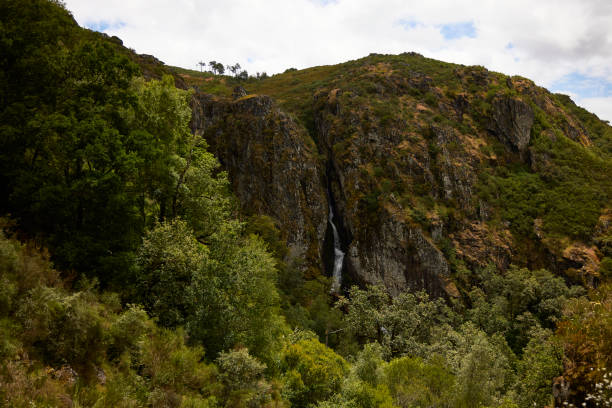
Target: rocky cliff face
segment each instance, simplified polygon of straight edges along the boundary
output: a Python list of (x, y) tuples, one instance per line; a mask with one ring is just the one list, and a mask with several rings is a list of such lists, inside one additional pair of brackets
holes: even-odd
[(531, 131), (534, 121), (534, 114), (530, 106), (520, 100), (507, 97), (493, 99), (493, 112), (489, 129), (492, 132), (502, 141), (510, 147), (520, 152), (524, 152), (529, 143), (531, 135)]
[[(389, 130), (371, 126), (372, 122), (365, 120), (349, 99), (341, 98), (342, 92), (339, 88), (330, 92), (315, 95), (315, 119), (317, 138), (324, 151), (330, 168), (328, 172), (328, 184), (343, 225), (345, 236), (350, 237), (347, 247), (346, 268), (357, 281), (367, 284), (383, 283), (394, 296), (405, 289), (420, 290), (425, 289), (430, 293), (439, 296), (446, 293), (446, 286), (452, 292), (449, 279), (450, 269), (447, 261), (428, 235), (420, 227), (409, 222), (399, 204), (393, 200), (385, 204), (376, 197), (367, 197), (376, 188), (369, 176), (363, 177), (374, 158), (382, 161), (392, 156), (405, 140), (407, 128), (401, 124)], [(396, 169), (393, 177), (399, 178), (406, 172), (423, 172), (422, 176), (432, 182), (434, 177), (428, 167), (429, 158), (426, 152), (421, 152), (421, 163), (416, 160), (406, 162), (407, 169)]]
[(383, 283), (391, 293), (423, 289), (436, 296), (458, 296), (457, 280), (462, 271), (492, 265), (503, 271), (512, 262), (534, 268), (545, 267), (590, 282), (596, 281), (599, 261), (607, 253), (596, 236), (596, 224), (610, 206), (611, 183), (600, 175), (595, 183), (602, 194), (588, 208), (575, 210), (586, 216), (572, 219), (572, 208), (566, 208), (564, 196), (596, 193), (582, 190), (581, 183), (610, 166), (610, 152), (605, 147), (612, 133), (600, 122), (586, 116), (575, 105), (540, 88), (524, 78), (510, 78), (475, 67), (455, 66), (409, 54), (400, 56), (375, 56), (334, 67), (322, 67), (280, 75), (244, 86), (256, 94), (247, 94), (243, 89), (216, 97), (201, 90), (194, 98), (194, 131), (202, 133), (229, 173), (238, 198), (246, 211), (274, 216), (294, 255), (305, 258), (313, 273), (330, 268), (330, 234), (327, 215), (332, 206), (346, 256), (344, 270), (354, 283)]
[(322, 250), (327, 224), (327, 201), (324, 180), (324, 169), (319, 162), (316, 146), (308, 142), (309, 138), (304, 128), (279, 109), (269, 96), (234, 95), (233, 99), (218, 99), (205, 94), (197, 94), (193, 101), (193, 131), (204, 135), (209, 142), (211, 151), (218, 157), (229, 174), (235, 192), (245, 211), (249, 213), (269, 215), (279, 222), (280, 230), (291, 249), (291, 256), (306, 258), (312, 267), (322, 267)]

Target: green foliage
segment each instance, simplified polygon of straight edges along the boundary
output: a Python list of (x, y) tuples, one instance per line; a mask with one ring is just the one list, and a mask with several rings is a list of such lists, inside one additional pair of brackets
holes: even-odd
[(600, 265), (600, 276), (605, 279), (609, 279), (612, 278), (612, 257), (605, 257), (601, 260)]
[(453, 406), (455, 378), (438, 360), (428, 363), (419, 358), (401, 357), (391, 361), (384, 369), (385, 381), (396, 405), (400, 407), (426, 406), (447, 407)]
[(383, 353), (381, 346), (376, 343), (371, 343), (364, 346), (363, 350), (358, 353), (348, 376), (344, 382), (340, 394), (337, 394), (333, 400), (339, 400), (348, 404), (346, 405), (366, 408), (385, 407), (393, 407), (394, 405), (389, 390), (385, 384), (384, 370), (386, 365), (382, 357)]
[(479, 284), (470, 291), (469, 296), (473, 306), (467, 313), (468, 318), (489, 334), (499, 333), (504, 335), (508, 343), (515, 352), (519, 353), (527, 345), (533, 328), (543, 327), (552, 328), (561, 316), (566, 300), (573, 297), (580, 296), (583, 292), (580, 287), (568, 288), (562, 277), (556, 277), (546, 270), (531, 271), (513, 266), (504, 273), (500, 273), (491, 267), (478, 271)]
[[(566, 300), (582, 293), (550, 273), (510, 267), (505, 274), (488, 269), (471, 274), (446, 237), (436, 239), (463, 280), (466, 304), (453, 311), (445, 301), (419, 293), (402, 293), (392, 299), (383, 287), (355, 288), (332, 309), (327, 280), (288, 256), (284, 233), (270, 217), (252, 216), (246, 226), (237, 220), (228, 180), (203, 138), (189, 131), (191, 93), (174, 87), (177, 76), (145, 81), (131, 60), (141, 61), (145, 77), (165, 71), (119, 47), (117, 41), (80, 29), (59, 1), (16, 0), (0, 3), (0, 212), (15, 214), (18, 231), (49, 247), (55, 263), (71, 280), (65, 281), (33, 247), (0, 236), (0, 401), (11, 406), (140, 406), (201, 407), (284, 406), (279, 389), (295, 407), (502, 406), (545, 404), (550, 400), (550, 379), (560, 373), (563, 351), (549, 333), (567, 307), (558, 335), (564, 342), (570, 377), (578, 392), (586, 392), (598, 377), (587, 368), (609, 366), (609, 298)], [(610, 128), (562, 96), (551, 98), (533, 86), (527, 92), (483, 68), (452, 65), (410, 54), (392, 56), (374, 55), (340, 65), (293, 70), (259, 81), (246, 80), (251, 92), (268, 94), (309, 131), (307, 138), (317, 139), (316, 121), (332, 121), (339, 126), (328, 136), (336, 164), (350, 163), (352, 150), (372, 158), (360, 168), (360, 191), (346, 189), (347, 211), (356, 211), (363, 223), (356, 230), (375, 225), (398, 196), (410, 221), (429, 229), (434, 210), (451, 234), (472, 216), (469, 203), (462, 209), (452, 200), (436, 205), (442, 161), (452, 158), (422, 130), (433, 121), (485, 139), (487, 144), (472, 157), (482, 169), (476, 190), (493, 215), (492, 226), (510, 231), (527, 248), (572, 240), (591, 242), (599, 219), (610, 199)], [(494, 97), (504, 94), (522, 98), (534, 108), (535, 120), (527, 160), (486, 137)], [(175, 70), (184, 80), (196, 80), (205, 92), (228, 96), (238, 79)], [(604, 282), (612, 272), (605, 230), (594, 241), (603, 254), (599, 272)], [(294, 328), (311, 330), (352, 361), (352, 366), (309, 333), (287, 336), (285, 320)], [(380, 149), (381, 141), (407, 146), (401, 159)], [(463, 140), (448, 143), (451, 155), (469, 154)], [(82, 274), (99, 279), (103, 289), (120, 290), (120, 294), (97, 294), (95, 280), (82, 279)], [(549, 113), (549, 102), (568, 115)], [(376, 143), (357, 143), (375, 132)]]
[[(214, 367), (202, 363), (203, 351), (201, 347), (186, 347), (182, 330), (173, 332), (156, 328), (141, 307), (131, 305), (123, 311), (114, 304), (113, 296), (99, 296), (90, 283), (82, 280), (80, 292), (67, 292), (44, 257), (36, 253), (28, 246), (6, 238), (2, 233), (0, 240), (0, 277), (16, 289), (13, 300), (0, 320), (0, 394), (8, 406), (29, 406), (31, 401), (44, 406), (59, 406), (61, 401), (71, 401), (86, 406), (143, 406), (161, 400), (182, 400), (186, 398), (194, 404), (214, 403), (214, 394), (219, 390)], [(106, 384), (95, 386), (101, 375)]]
[(211, 252), (210, 261), (206, 267), (195, 274), (185, 295), (192, 306), (193, 313), (187, 318), (187, 327), (193, 339), (206, 345), (208, 354), (212, 355), (237, 345), (246, 346), (253, 355), (261, 359), (272, 368), (275, 353), (281, 350), (280, 337), (285, 330), (285, 325), (279, 313), (279, 297), (276, 287), (276, 272), (273, 259), (266, 251), (263, 243), (257, 238), (252, 236), (241, 239), (229, 230), (221, 230), (218, 242), (210, 246)]
[(210, 357), (239, 344), (249, 347), (255, 355), (267, 361), (271, 361), (274, 350), (280, 350), (279, 335), (284, 331), (284, 324), (279, 315), (279, 296), (275, 285), (276, 273), (274, 262), (259, 239), (255, 237), (241, 237), (236, 225), (228, 221), (221, 225), (208, 246), (199, 243), (185, 222), (177, 220), (170, 223), (159, 224), (145, 239), (139, 253), (139, 266), (137, 295), (151, 313), (159, 318), (161, 324), (171, 327), (185, 324), (193, 341), (206, 345)]
[(557, 334), (562, 341), (567, 361), (570, 368), (565, 371), (564, 375), (572, 384), (573, 389), (576, 394), (583, 397), (588, 393), (593, 393), (595, 384), (603, 382), (603, 372), (598, 370), (612, 366), (612, 289), (608, 283), (591, 292), (588, 298), (584, 297), (568, 301), (564, 310), (563, 319), (558, 325)]
[(290, 345), (285, 350), (283, 363), (286, 369), (283, 379), (285, 384), (284, 393), (294, 407), (306, 407), (311, 404), (324, 400), (339, 391), (349, 366), (344, 359), (315, 339), (304, 339)]
[(462, 407), (486, 406), (500, 403), (505, 392), (512, 383), (510, 367), (504, 348), (505, 342), (498, 337), (488, 338), (485, 333), (469, 323), (461, 328), (453, 355), (449, 358), (451, 366), (456, 373), (457, 389), (457, 406)]
[(561, 131), (555, 130), (554, 137), (542, 135), (534, 141), (534, 151), (539, 157), (548, 158), (538, 171), (552, 184), (546, 192), (547, 196), (546, 211), (544, 218), (544, 227), (553, 233), (566, 235), (584, 239), (590, 236), (601, 212), (601, 207), (608, 203), (612, 192), (609, 181), (606, 176), (612, 168), (610, 161), (563, 135)]
[(224, 386), (224, 396), (227, 401), (227, 405), (233, 407), (239, 407), (262, 406), (270, 397), (269, 393), (271, 387), (263, 378), (263, 374), (266, 366), (250, 356), (247, 349), (242, 348), (225, 353), (220, 353), (216, 361), (219, 368), (219, 380)]
[(432, 107), (437, 107), (437, 102), (438, 104), (437, 98), (433, 93), (429, 92), (425, 94), (424, 100), (426, 104)]
[[(82, 32), (63, 8), (50, 2), (37, 1), (37, 6), (22, 5), (23, 10), (8, 8), (2, 18), (12, 19), (10, 27), (27, 27), (31, 32), (2, 31), (7, 41), (14, 44), (17, 37), (24, 35), (24, 46), (41, 60), (21, 54), (10, 60), (3, 60), (3, 73), (14, 73), (11, 82), (1, 82), (6, 91), (1, 112), (5, 131), (10, 135), (2, 149), (7, 167), (1, 210), (13, 213), (20, 220), (20, 227), (33, 234), (43, 234), (50, 246), (57, 266), (93, 274), (105, 285), (110, 283), (120, 286), (128, 276), (133, 254), (144, 228), (167, 218), (184, 217), (199, 237), (205, 238), (212, 234), (219, 220), (227, 217), (230, 210), (227, 176), (218, 172), (218, 161), (207, 151), (203, 138), (190, 134), (189, 123), (191, 118), (190, 93), (176, 88), (172, 76), (149, 82), (134, 77), (139, 69), (109, 40)], [(46, 72), (39, 77), (29, 77), (33, 66)], [(19, 92), (11, 90), (14, 83), (24, 85)], [(16, 108), (20, 119), (15, 122)]]
[(534, 219), (541, 215), (545, 200), (543, 193), (544, 184), (539, 175), (521, 171), (498, 176), (485, 173), (481, 174), (481, 182), (479, 186), (479, 195), (488, 202), (503, 209), (500, 214), (502, 218), (509, 221), (511, 230), (518, 235), (530, 237), (534, 235)]
[[(38, 0), (33, 3), (18, 1), (2, 5), (2, 54), (10, 57), (2, 60), (0, 83), (3, 95), (0, 114), (3, 125), (2, 156), (2, 200), (0, 204), (2, 212), (10, 212), (19, 219), (21, 227), (32, 234), (46, 234), (57, 264), (62, 267), (93, 271), (103, 277), (112, 270), (129, 262), (124, 252), (138, 243), (137, 218), (133, 210), (134, 201), (126, 194), (125, 185), (133, 167), (124, 121), (119, 113), (132, 103), (128, 84), (138, 70), (127, 58), (118, 54), (108, 42), (85, 35), (65, 9), (56, 2)], [(105, 220), (105, 228), (98, 227), (101, 219)]]
[(598, 119), (597, 116), (589, 112), (585, 109), (576, 105), (569, 96), (560, 94), (555, 94), (556, 99), (570, 112), (576, 116), (586, 128), (590, 137), (598, 147), (609, 155), (612, 153), (612, 127)]
[(146, 235), (139, 250), (137, 259), (138, 265), (136, 300), (144, 305), (151, 314), (159, 319), (160, 324), (169, 327), (183, 325), (188, 314), (192, 313), (190, 301), (185, 296), (185, 292), (192, 282), (194, 275), (206, 267), (208, 255), (208, 249), (197, 241), (187, 223), (181, 220), (160, 224)]
[(22, 301), (16, 316), (22, 321), (25, 337), (30, 345), (42, 343), (41, 351), (44, 359), (54, 364), (70, 363), (85, 369), (90, 369), (92, 364), (99, 363), (104, 351), (104, 333), (103, 320), (100, 314), (99, 306), (92, 302), (92, 294), (85, 292), (81, 292), (68, 296), (58, 288), (38, 287), (30, 291)]
[(198, 393), (207, 388), (211, 383), (215, 385), (213, 379), (216, 375), (215, 368), (202, 363), (204, 354), (202, 347), (186, 347), (184, 340), (184, 334), (181, 330), (173, 331), (165, 329), (158, 329), (158, 331), (146, 337), (140, 348), (140, 360), (143, 365), (143, 373), (149, 380), (153, 387), (158, 388), (170, 389), (178, 393)]
[[(532, 142), (536, 173), (519, 166), (508, 166), (498, 167), (494, 173), (483, 172), (478, 186), (479, 196), (500, 210), (501, 219), (509, 221), (511, 230), (519, 237), (534, 238), (534, 220), (538, 218), (542, 219), (544, 232), (550, 236), (565, 236), (574, 239), (589, 240), (603, 208), (608, 201), (611, 193), (609, 180), (603, 175), (610, 173), (610, 161), (598, 155), (566, 137), (556, 128), (552, 136), (549, 132), (534, 135)], [(546, 123), (545, 128), (553, 126)]]
[(230, 212), (230, 199), (226, 174), (218, 171), (219, 165), (213, 155), (206, 151), (207, 144), (201, 137), (191, 134), (189, 127), (191, 112), (189, 104), (190, 93), (174, 87), (173, 77), (166, 76), (160, 81), (146, 81), (139, 79), (132, 81), (132, 88), (138, 102), (136, 108), (124, 114), (133, 130), (132, 136), (141, 151), (138, 186), (141, 195), (140, 212), (146, 226), (157, 220), (163, 221), (167, 218), (184, 217), (199, 239), (207, 239), (215, 230), (218, 224), (227, 218)]
[(362, 342), (377, 342), (383, 346), (387, 353), (393, 356), (407, 354), (426, 357), (430, 352), (430, 347), (437, 341), (439, 334), (445, 331), (456, 318), (454, 314), (445, 304), (442, 299), (430, 300), (428, 295), (423, 292), (414, 293), (404, 292), (395, 297), (391, 298), (385, 288), (381, 286), (369, 286), (365, 291), (356, 287), (350, 288), (350, 299), (342, 299), (337, 306), (348, 309), (344, 319), (350, 333)]
[(377, 343), (371, 343), (364, 345), (363, 349), (357, 354), (356, 359), (351, 368), (351, 373), (359, 380), (374, 386), (376, 386), (382, 382), (383, 375), (382, 370), (384, 364), (382, 347)]
[(145, 335), (150, 334), (152, 326), (147, 314), (140, 306), (134, 305), (128, 305), (128, 307), (112, 324), (109, 331), (111, 338), (108, 351), (109, 358), (119, 358), (125, 351), (133, 355), (137, 353), (139, 345)]
[(550, 401), (550, 396), (551, 380), (562, 373), (563, 365), (563, 351), (561, 345), (556, 342), (552, 337), (549, 331), (542, 330), (540, 331), (534, 331), (528, 343), (523, 352), (523, 358), (518, 362), (517, 371), (516, 393), (519, 406), (527, 408), (533, 406), (546, 406)]
[[(392, 408), (396, 406), (393, 402), (392, 397), (387, 387), (383, 385), (375, 386), (359, 381), (355, 381), (348, 379), (343, 386), (341, 401), (346, 403), (347, 405), (362, 408)], [(322, 407), (326, 405), (318, 405)]]

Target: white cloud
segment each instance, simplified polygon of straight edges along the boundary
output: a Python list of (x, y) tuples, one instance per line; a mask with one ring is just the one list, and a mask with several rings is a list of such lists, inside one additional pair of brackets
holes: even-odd
[[(429, 57), (462, 64), (477, 64), (506, 74), (527, 76), (547, 88), (573, 72), (597, 77), (604, 81), (612, 81), (612, 3), (607, 0), (516, 0), (511, 2), (492, 0), (431, 0), (426, 2), (413, 0), (176, 0), (172, 1), (150, 0), (66, 0), (67, 6), (81, 25), (105, 23), (107, 34), (120, 36), (125, 45), (141, 53), (153, 54), (167, 64), (196, 69), (196, 62), (216, 60), (227, 64), (237, 62), (250, 71), (280, 72), (289, 67), (303, 68), (316, 65), (333, 64), (362, 57), (372, 52), (384, 53), (419, 52)], [(448, 24), (460, 24), (472, 21), (476, 35), (445, 40), (440, 28)], [(603, 118), (612, 119), (606, 95), (590, 105)]]
[(583, 107), (589, 111), (596, 113), (599, 118), (603, 120), (607, 120), (612, 122), (612, 96), (608, 97), (602, 97), (586, 98), (574, 97), (573, 100), (579, 105)]

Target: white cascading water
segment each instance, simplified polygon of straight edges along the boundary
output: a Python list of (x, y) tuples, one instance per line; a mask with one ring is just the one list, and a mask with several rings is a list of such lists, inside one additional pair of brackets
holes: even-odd
[(329, 216), (328, 220), (331, 225), (333, 233), (334, 245), (334, 264), (333, 268), (332, 281), (331, 292), (335, 293), (339, 292), (341, 286), (343, 261), (345, 254), (341, 249), (340, 242), (340, 238), (336, 227), (333, 221), (333, 212), (331, 204), (329, 207)]

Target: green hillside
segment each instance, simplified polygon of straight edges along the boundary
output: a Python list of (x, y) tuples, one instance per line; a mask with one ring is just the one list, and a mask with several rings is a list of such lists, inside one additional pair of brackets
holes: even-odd
[[(338, 65), (295, 70), (263, 78), (239, 78), (166, 66), (155, 58), (124, 48), (120, 39), (80, 28), (60, 1), (12, 0), (0, 3), (0, 407), (532, 407), (568, 403), (604, 406), (612, 357), (612, 179), (612, 128), (562, 95), (552, 94), (527, 79), (433, 60), (417, 54), (373, 55)], [(341, 286), (332, 286), (336, 249), (344, 252)]]

